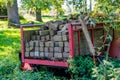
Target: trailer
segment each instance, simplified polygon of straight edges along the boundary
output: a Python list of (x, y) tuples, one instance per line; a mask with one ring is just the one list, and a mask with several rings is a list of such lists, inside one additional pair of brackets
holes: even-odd
[[(86, 43), (86, 41), (83, 32), (81, 28), (81, 24), (77, 23), (59, 23), (59, 25), (55, 27), (53, 27), (51, 28), (48, 24), (47, 26), (42, 24), (23, 25), (22, 24), (20, 28), (21, 36), (21, 61), (22, 63), (21, 67), (23, 71), (24, 70), (28, 69), (29, 70), (33, 70), (33, 67), (30, 65), (32, 64), (49, 66), (64, 67), (68, 67), (69, 65), (69, 63), (67, 61), (68, 59), (73, 58), (76, 56), (81, 55), (79, 54), (84, 54), (88, 55), (89, 53), (88, 46)], [(102, 23), (98, 23), (97, 22), (96, 27), (92, 26), (89, 24), (88, 23), (87, 28), (89, 32), (93, 46), (96, 47), (98, 47), (104, 45), (104, 35), (106, 35), (106, 32), (103, 27), (104, 24)], [(114, 30), (111, 30), (110, 33), (114, 38)], [(65, 25), (67, 24), (66, 30), (65, 28), (63, 32), (63, 30), (64, 26), (60, 26), (64, 24)], [(103, 36), (103, 38), (100, 37)]]

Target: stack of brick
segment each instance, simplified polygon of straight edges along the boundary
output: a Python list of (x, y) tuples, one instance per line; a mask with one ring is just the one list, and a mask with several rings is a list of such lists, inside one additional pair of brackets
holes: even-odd
[[(24, 31), (25, 50), (25, 57), (28, 58), (44, 59), (53, 60), (59, 60), (66, 61), (69, 57), (69, 41), (68, 36), (67, 21), (65, 21), (61, 20), (61, 21), (52, 22), (52, 21), (46, 23), (44, 27), (43, 27), (39, 30), (34, 30)], [(62, 30), (65, 26), (66, 28), (63, 30)], [(30, 35), (27, 35), (28, 34)], [(28, 37), (29, 36), (31, 37)]]

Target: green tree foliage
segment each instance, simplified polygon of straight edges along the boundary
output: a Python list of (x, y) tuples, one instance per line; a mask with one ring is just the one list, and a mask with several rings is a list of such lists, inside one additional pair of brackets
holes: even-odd
[(41, 15), (42, 17), (41, 10), (50, 9), (50, 7), (54, 5), (55, 9), (59, 10), (59, 8), (60, 8), (62, 3), (60, 2), (63, 0), (22, 0), (23, 6), (28, 9), (34, 9), (36, 12), (36, 20), (38, 21), (42, 21), (42, 18)]

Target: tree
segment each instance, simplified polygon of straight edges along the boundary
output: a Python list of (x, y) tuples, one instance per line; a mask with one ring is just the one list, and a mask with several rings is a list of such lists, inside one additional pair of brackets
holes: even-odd
[(36, 14), (36, 20), (38, 21), (42, 21), (42, 17), (41, 10), (44, 10), (50, 8), (50, 5), (48, 0), (22, 0), (23, 6), (28, 9), (32, 9), (31, 8), (35, 10)]
[(18, 11), (17, 0), (0, 0), (0, 3), (5, 4), (7, 7), (8, 20), (8, 24), (15, 23), (15, 24), (19, 24), (20, 23), (19, 18)]
[(14, 23), (19, 24), (20, 23), (19, 18), (18, 11), (17, 0), (13, 0), (13, 2), (9, 1), (7, 3), (8, 16), (8, 20), (9, 24)]
[[(54, 5), (54, 7), (58, 10), (61, 7), (60, 5), (61, 5), (61, 2), (62, 0), (22, 0), (23, 5), (25, 8), (27, 8), (27, 9), (31, 9), (31, 8), (35, 10), (36, 13), (36, 19), (37, 21), (42, 21), (42, 13), (41, 13), (41, 10), (50, 9), (50, 7)], [(57, 6), (59, 6), (57, 7)], [(60, 2), (59, 2), (60, 1)], [(59, 8), (58, 7), (59, 7)]]

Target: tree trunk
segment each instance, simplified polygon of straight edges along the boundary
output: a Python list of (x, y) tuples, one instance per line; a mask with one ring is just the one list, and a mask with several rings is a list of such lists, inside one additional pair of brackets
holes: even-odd
[(13, 0), (13, 4), (10, 2), (7, 3), (8, 17), (8, 25), (12, 24), (10, 23), (20, 24), (18, 12), (17, 0)]
[(42, 22), (42, 20), (41, 9), (36, 8), (36, 20)]

